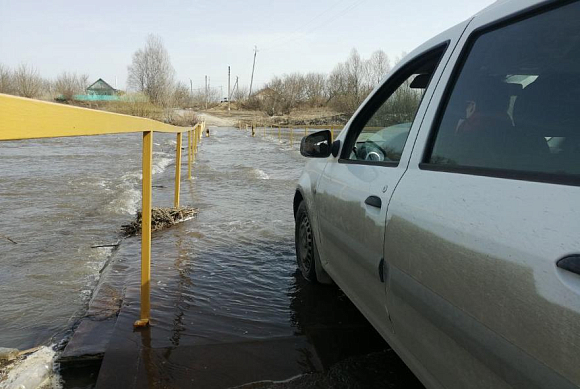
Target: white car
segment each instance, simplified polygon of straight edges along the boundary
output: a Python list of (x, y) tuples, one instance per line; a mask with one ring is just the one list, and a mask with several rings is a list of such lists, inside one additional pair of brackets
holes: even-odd
[(363, 103), (333, 143), (329, 131), (321, 131), (302, 139), (301, 154), (313, 158), (307, 163), (297, 187), (294, 201), (297, 261), (304, 278), (324, 283), (336, 282), (427, 388), (576, 388), (580, 386), (580, 1), (499, 1), (469, 19), (421, 45), (397, 65)]

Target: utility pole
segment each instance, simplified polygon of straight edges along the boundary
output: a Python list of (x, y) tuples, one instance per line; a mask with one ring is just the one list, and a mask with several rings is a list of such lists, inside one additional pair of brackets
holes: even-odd
[(205, 105), (205, 109), (207, 110), (208, 90), (208, 79), (206, 74), (205, 77), (205, 91), (204, 95)]
[(190, 78), (190, 95), (193, 96), (193, 88), (192, 81)]
[(230, 66), (228, 66), (228, 112), (230, 112)]
[(253, 80), (255, 67), (256, 57), (257, 51), (258, 53), (257, 46), (254, 46), (254, 54), (253, 65), (252, 70), (251, 81), (250, 85), (248, 98), (250, 98), (252, 90)]
[(238, 86), (238, 76), (236, 76), (236, 82), (235, 82), (231, 92), (229, 96), (229, 98), (230, 100), (232, 96), (235, 92)]

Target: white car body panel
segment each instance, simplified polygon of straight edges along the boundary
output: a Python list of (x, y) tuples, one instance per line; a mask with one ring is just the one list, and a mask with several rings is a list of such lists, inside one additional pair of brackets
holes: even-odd
[[(414, 58), (442, 42), (450, 42), (424, 96), (410, 131), (399, 165), (391, 168), (358, 164), (343, 164), (333, 157), (309, 162), (297, 187), (308, 206), (323, 267), (428, 388), (510, 388), (571, 388), (580, 386), (580, 277), (555, 267), (555, 262), (566, 255), (580, 253), (580, 187), (420, 169), (433, 122), (456, 64), (468, 40), (476, 30), (554, 1), (497, 1), (468, 20), (426, 42), (403, 59), (383, 80), (382, 85)], [(378, 90), (378, 86), (356, 112), (337, 138), (343, 144), (353, 120)], [(386, 262), (386, 282), (380, 284), (377, 267), (382, 256)], [(370, 194), (382, 199), (381, 209), (370, 207), (363, 202)]]

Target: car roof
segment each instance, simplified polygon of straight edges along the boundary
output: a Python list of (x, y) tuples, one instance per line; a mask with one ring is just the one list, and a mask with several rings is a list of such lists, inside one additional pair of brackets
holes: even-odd
[(527, 8), (536, 6), (543, 3), (553, 3), (558, 2), (553, 0), (496, 0), (495, 2), (484, 8), (475, 14), (474, 17), (477, 17), (485, 14), (492, 13), (497, 14), (498, 17), (505, 16), (511, 13), (515, 10), (521, 11)]

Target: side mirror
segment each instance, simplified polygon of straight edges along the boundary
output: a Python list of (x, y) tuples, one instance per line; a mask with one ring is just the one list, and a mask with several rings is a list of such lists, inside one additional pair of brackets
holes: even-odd
[(309, 135), (301, 139), (300, 152), (302, 156), (313, 158), (325, 158), (331, 155), (331, 148), (330, 144), (331, 140), (331, 132), (328, 130), (324, 130)]

